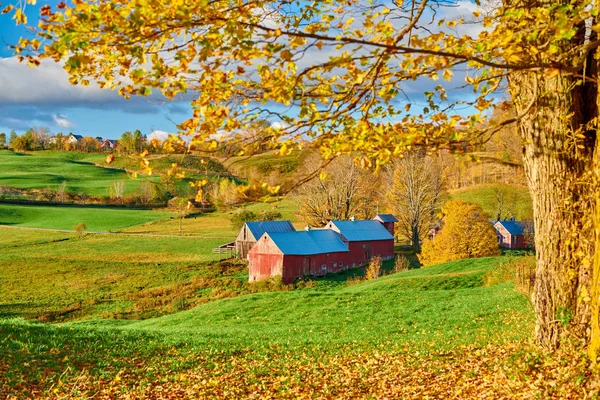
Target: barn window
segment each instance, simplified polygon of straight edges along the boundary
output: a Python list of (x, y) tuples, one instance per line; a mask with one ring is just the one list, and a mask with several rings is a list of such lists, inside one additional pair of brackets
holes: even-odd
[(339, 262), (339, 266), (342, 267), (343, 266), (343, 262)]
[(329, 257), (329, 255), (331, 254), (327, 253), (327, 257)]
[(326, 264), (322, 265), (322, 270), (325, 271), (327, 270), (327, 266), (325, 265)]
[(334, 263), (333, 266), (333, 268), (336, 268), (337, 267), (337, 263)]

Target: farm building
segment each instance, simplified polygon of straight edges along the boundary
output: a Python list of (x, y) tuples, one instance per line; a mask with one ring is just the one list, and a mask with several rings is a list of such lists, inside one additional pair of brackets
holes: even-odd
[(378, 256), (385, 260), (394, 258), (394, 237), (386, 228), (382, 223), (376, 220), (356, 220), (352, 219), (348, 221), (330, 221), (326, 226), (327, 229), (331, 229), (339, 233), (348, 241), (349, 249), (352, 255), (353, 264), (359, 265), (367, 262), (373, 257)]
[(373, 220), (378, 221), (389, 231), (392, 236), (394, 236), (395, 232), (394, 231), (394, 224), (399, 221), (398, 220), (394, 215), (390, 214), (377, 214), (373, 219)]
[(326, 229), (316, 229), (307, 231), (285, 232), (266, 232), (252, 248), (249, 252), (249, 281), (257, 281), (280, 275), (284, 283), (290, 283), (299, 277), (311, 275), (315, 276), (324, 275), (330, 272), (337, 272), (348, 267), (347, 263), (349, 250), (341, 235), (332, 230)]
[(280, 275), (285, 283), (289, 283), (300, 277), (307, 275), (317, 276), (332, 272), (337, 272), (364, 264), (377, 255), (385, 260), (394, 258), (394, 240), (392, 235), (381, 222), (374, 220), (330, 221), (324, 229), (308, 229), (304, 231), (280, 232), (265, 232), (254, 246), (248, 252), (249, 266), (249, 281), (257, 281)]
[(500, 220), (493, 222), (494, 228), (496, 229), (500, 246), (510, 249), (516, 249), (525, 248), (529, 246), (527, 239), (528, 231), (532, 233), (531, 223), (516, 221), (512, 219), (510, 220)]
[(246, 222), (240, 231), (235, 241), (236, 251), (239, 257), (245, 259), (248, 255), (249, 250), (254, 246), (258, 239), (262, 237), (265, 232), (296, 232), (295, 228), (289, 220), (284, 221), (268, 221)]

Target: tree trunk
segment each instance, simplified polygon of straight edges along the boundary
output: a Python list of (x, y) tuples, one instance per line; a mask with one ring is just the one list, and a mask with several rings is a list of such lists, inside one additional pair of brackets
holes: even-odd
[[(594, 229), (594, 216), (597, 187), (591, 174), (596, 171), (598, 165), (596, 129), (585, 129), (586, 125), (598, 115), (598, 90), (595, 81), (585, 81), (562, 72), (557, 76), (552, 78), (542, 72), (512, 72), (509, 83), (517, 114), (527, 113), (519, 122), (519, 128), (524, 147), (524, 164), (533, 203), (537, 264), (534, 293), (534, 302), (536, 317), (536, 337), (539, 344), (552, 349), (558, 348), (566, 335), (584, 338), (591, 344), (598, 340), (591, 340), (598, 332), (598, 305), (592, 313), (590, 294), (598, 296), (598, 268), (593, 268), (600, 260), (594, 258), (594, 248), (599, 232)], [(582, 74), (596, 76), (597, 62), (592, 57)]]
[(418, 226), (413, 226), (412, 229), (411, 240), (413, 249), (416, 254), (418, 254), (421, 252), (420, 239), (419, 234), (419, 230)]

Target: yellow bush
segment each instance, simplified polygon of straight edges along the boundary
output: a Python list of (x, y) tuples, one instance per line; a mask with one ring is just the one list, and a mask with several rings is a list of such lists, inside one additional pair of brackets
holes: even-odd
[(498, 246), (497, 235), (495, 230), (480, 206), (459, 200), (447, 202), (442, 208), (443, 219), (443, 226), (440, 232), (431, 240), (426, 240), (422, 247), (422, 254), (418, 257), (424, 266), (436, 264), (454, 260), (499, 255), (500, 251)]

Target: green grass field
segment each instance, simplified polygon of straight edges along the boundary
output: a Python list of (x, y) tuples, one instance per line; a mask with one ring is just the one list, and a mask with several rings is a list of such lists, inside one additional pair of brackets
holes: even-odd
[(507, 192), (507, 199), (515, 199), (514, 215), (517, 220), (531, 220), (533, 214), (531, 198), (527, 187), (523, 186), (518, 186), (498, 184), (482, 184), (449, 191), (445, 201), (450, 200), (461, 200), (472, 203), (479, 204), (492, 219), (496, 215), (497, 203), (496, 197), (494, 192), (495, 188)]
[[(0, 315), (20, 315), (32, 318), (48, 313), (69, 312), (68, 308), (78, 304), (77, 316), (81, 318), (117, 311), (125, 313), (135, 302), (130, 299), (130, 295), (144, 289), (159, 287), (185, 281), (194, 276), (213, 275), (218, 272), (209, 267), (210, 263), (218, 259), (218, 255), (212, 254), (211, 249), (223, 243), (222, 239), (169, 238), (93, 235), (80, 238), (73, 234), (5, 229), (0, 228)], [(154, 310), (145, 305), (144, 312)]]
[(0, 204), (0, 225), (6, 225), (27, 227), (70, 230), (74, 226), (80, 223), (84, 223), (89, 231), (108, 231), (117, 230), (158, 220), (167, 220), (175, 214), (166, 211), (142, 210), (119, 208), (84, 206), (33, 206)]
[(63, 182), (67, 182), (66, 191), (77, 194), (82, 193), (95, 196), (108, 196), (112, 183), (121, 180), (125, 180), (125, 193), (131, 193), (138, 189), (141, 181), (148, 177), (140, 177), (136, 179), (131, 179), (124, 170), (115, 168), (106, 168), (94, 165), (94, 163), (102, 163), (105, 157), (101, 154), (92, 154), (69, 152), (57, 152), (45, 151), (26, 153), (14, 153), (10, 151), (0, 150), (0, 185), (28, 189), (47, 189), (56, 190)]
[[(8, 395), (43, 397), (174, 397), (383, 397), (420, 398), (498, 396), (513, 397), (517, 394), (556, 394), (557, 388), (539, 377), (554, 372), (545, 370), (546, 355), (534, 351), (529, 340), (533, 327), (532, 308), (527, 299), (509, 282), (487, 287), (482, 284), (482, 277), (506, 258), (496, 258), (460, 261), (389, 275), (376, 280), (349, 286), (344, 283), (327, 284), (328, 278), (319, 279), (313, 287), (281, 292), (258, 293), (208, 302), (190, 310), (142, 321), (93, 319), (51, 325), (29, 322), (16, 317), (24, 312), (6, 313), (0, 323), (0, 352), (0, 386)], [(564, 376), (563, 381), (576, 389), (575, 376)], [(6, 269), (0, 268), (3, 280), (15, 281), (6, 275)], [(51, 297), (57, 299), (64, 295), (56, 289)], [(171, 279), (183, 279), (182, 275), (175, 275)], [(187, 275), (201, 274), (197, 269)], [(163, 275), (173, 274), (168, 268)]]

